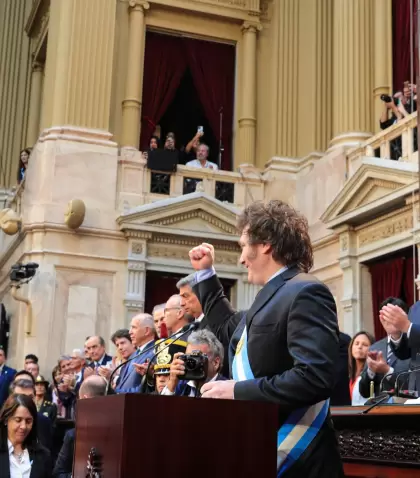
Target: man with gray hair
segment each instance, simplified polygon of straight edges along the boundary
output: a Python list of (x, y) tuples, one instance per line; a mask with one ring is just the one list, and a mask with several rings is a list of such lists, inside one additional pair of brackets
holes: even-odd
[[(174, 337), (177, 337), (183, 334), (183, 327), (184, 327), (194, 320), (194, 318), (185, 312), (181, 305), (181, 296), (177, 294), (170, 296), (167, 302), (164, 311), (164, 322), (168, 331), (168, 335), (178, 334)], [(183, 340), (187, 340), (188, 334), (183, 335)]]
[(160, 339), (161, 335), (161, 327), (164, 320), (164, 312), (166, 304), (166, 303), (156, 305), (153, 309), (152, 314), (154, 322), (157, 335)]
[(170, 368), (170, 377), (168, 383), (161, 393), (161, 395), (171, 395), (195, 397), (199, 396), (199, 392), (201, 387), (204, 383), (223, 380), (227, 380), (220, 373), (223, 364), (224, 356), (224, 349), (221, 343), (211, 331), (205, 329), (194, 332), (189, 336), (186, 350), (186, 354), (190, 354), (194, 352), (200, 352), (206, 355), (208, 359), (207, 378), (201, 382), (191, 381), (187, 382), (181, 378), (185, 373), (185, 363), (181, 359), (182, 353), (176, 353)]
[(129, 333), (132, 343), (137, 349), (137, 356), (133, 360), (122, 367), (116, 390), (115, 388), (116, 393), (139, 393), (141, 390), (141, 382), (150, 361), (154, 354), (154, 347), (156, 331), (153, 317), (149, 314), (141, 313), (132, 318)]
[(202, 308), (198, 298), (193, 291), (192, 287), (195, 285), (195, 275), (194, 273), (185, 277), (177, 282), (176, 286), (179, 291), (179, 295), (181, 298), (180, 304), (186, 313), (193, 316), (197, 322), (200, 322), (200, 326), (199, 329), (204, 329), (207, 325), (207, 321), (204, 316)]

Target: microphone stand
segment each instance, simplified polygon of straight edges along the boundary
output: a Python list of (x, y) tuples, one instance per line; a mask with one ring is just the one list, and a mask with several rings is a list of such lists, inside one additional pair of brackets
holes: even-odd
[[(396, 396), (400, 397), (401, 395), (401, 390), (398, 388), (399, 378), (405, 375), (409, 375), (414, 372), (419, 371), (420, 371), (420, 367), (416, 367), (411, 370), (404, 372), (399, 373), (396, 379), (395, 388), (396, 392)], [(405, 398), (414, 398), (410, 396)]]
[(161, 352), (169, 347), (175, 342), (188, 333), (197, 330), (200, 324), (197, 322), (193, 322), (187, 326), (185, 331), (178, 336), (179, 332), (174, 334), (166, 340), (169, 340), (173, 338), (173, 340), (164, 347), (160, 348), (157, 353), (154, 354), (149, 363), (145, 374), (142, 380), (139, 393), (145, 393), (147, 386), (147, 378), (151, 365), (153, 361)]
[(219, 156), (218, 165), (219, 169), (221, 169), (222, 157), (222, 153), (224, 150), (222, 141), (223, 121), (223, 106), (221, 106), (219, 110)]

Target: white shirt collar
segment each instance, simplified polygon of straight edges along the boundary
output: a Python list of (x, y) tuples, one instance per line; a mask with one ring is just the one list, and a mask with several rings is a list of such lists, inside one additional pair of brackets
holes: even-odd
[[(191, 386), (190, 387), (195, 389), (196, 387), (196, 382), (191, 380), (187, 382), (187, 385)], [(217, 378), (219, 374), (217, 373), (212, 379), (207, 382), (207, 383), (211, 382), (216, 381)]]
[(195, 322), (201, 322), (204, 317), (204, 313), (203, 312), (200, 316), (195, 319)]
[(153, 338), (152, 340), (138, 347), (138, 351), (141, 352), (150, 344), (153, 342)]
[(24, 478), (30, 478), (32, 463), (30, 460), (28, 449), (24, 449), (21, 464), (17, 459), (13, 453), (14, 447), (10, 440), (8, 438), (8, 446), (10, 469), (10, 474), (11, 478), (17, 477)]
[(276, 273), (271, 276), (267, 282), (271, 281), (273, 279), (287, 270), (289, 268), (286, 266), (281, 268), (276, 272)]
[(0, 374), (1, 374), (5, 365), (4, 362), (1, 366), (0, 364)]
[(97, 365), (101, 365), (105, 357), (106, 353), (106, 351), (101, 358), (99, 359), (101, 360), (95, 361), (96, 366)]

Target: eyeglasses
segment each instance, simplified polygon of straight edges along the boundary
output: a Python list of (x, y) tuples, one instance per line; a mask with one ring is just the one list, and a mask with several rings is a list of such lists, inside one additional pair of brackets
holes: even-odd
[(164, 310), (164, 314), (165, 313), (170, 310), (181, 310), (181, 307), (173, 307), (169, 308), (165, 308)]

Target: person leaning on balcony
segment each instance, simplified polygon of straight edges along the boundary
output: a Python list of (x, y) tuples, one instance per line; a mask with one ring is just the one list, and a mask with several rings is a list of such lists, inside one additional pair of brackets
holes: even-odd
[(196, 155), (196, 159), (193, 160), (186, 163), (186, 167), (190, 167), (205, 168), (209, 169), (218, 170), (218, 166), (215, 163), (208, 161), (209, 151), (209, 147), (205, 144), (201, 142), (197, 149)]
[(26, 171), (28, 164), (29, 159), (31, 152), (31, 148), (26, 148), (20, 152), (20, 156), (18, 169), (17, 180), (18, 184), (20, 184), (23, 180), (25, 176)]

